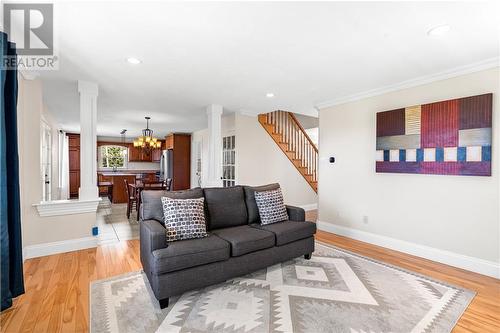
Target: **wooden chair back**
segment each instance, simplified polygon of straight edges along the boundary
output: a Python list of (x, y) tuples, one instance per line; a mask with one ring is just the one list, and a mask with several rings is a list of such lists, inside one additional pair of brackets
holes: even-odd
[(165, 182), (165, 186), (167, 191), (171, 191), (172, 187), (172, 178), (167, 178)]
[(130, 197), (130, 194), (128, 180), (126, 179), (124, 179), (125, 188), (127, 196), (127, 201)]
[(143, 182), (144, 186), (144, 190), (159, 189), (165, 189), (165, 183), (162, 181), (156, 181), (146, 180)]

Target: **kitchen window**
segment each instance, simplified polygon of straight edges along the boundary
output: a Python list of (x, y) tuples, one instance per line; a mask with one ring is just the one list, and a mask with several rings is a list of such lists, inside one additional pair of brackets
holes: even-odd
[(98, 162), (99, 168), (120, 169), (124, 169), (127, 167), (128, 157), (127, 159), (128, 152), (128, 148), (124, 146), (112, 145), (105, 145), (99, 147), (99, 155), (98, 153), (99, 158)]

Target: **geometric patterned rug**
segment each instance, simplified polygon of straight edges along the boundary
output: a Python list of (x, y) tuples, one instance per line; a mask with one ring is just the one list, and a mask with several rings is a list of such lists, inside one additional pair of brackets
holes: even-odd
[(136, 272), (94, 282), (91, 286), (91, 333), (110, 332), (275, 332), (430, 332), (450, 332), (474, 296), (474, 292), (334, 247), (316, 243), (316, 250), (310, 261), (299, 258), (203, 289), (187, 292), (178, 297), (172, 297), (168, 308), (161, 310), (150, 288), (144, 273)]

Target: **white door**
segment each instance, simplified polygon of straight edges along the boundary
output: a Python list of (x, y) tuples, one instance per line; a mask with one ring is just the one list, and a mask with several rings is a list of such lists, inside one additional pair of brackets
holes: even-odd
[(202, 187), (202, 141), (195, 141), (193, 142), (194, 156), (194, 184), (191, 185), (194, 186)]
[(236, 182), (236, 160), (235, 139), (235, 135), (230, 135), (232, 136), (227, 136), (223, 137), (223, 146), (222, 171), (222, 175), (223, 187), (228, 187), (235, 186)]
[(51, 128), (44, 122), (42, 122), (41, 127), (41, 170), (42, 192), (42, 201), (51, 201), (51, 189), (52, 185), (51, 181), (52, 165), (52, 145)]

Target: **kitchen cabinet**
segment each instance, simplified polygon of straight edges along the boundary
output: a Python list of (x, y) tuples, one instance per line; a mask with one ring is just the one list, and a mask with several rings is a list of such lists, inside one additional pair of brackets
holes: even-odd
[(129, 162), (151, 162), (153, 161), (152, 157), (152, 153), (150, 150), (146, 150), (139, 147), (134, 147), (132, 143), (129, 146)]
[(191, 153), (191, 135), (182, 133), (174, 133), (166, 136), (165, 141), (166, 149), (172, 150), (172, 190), (182, 190), (190, 188)]
[(152, 151), (152, 162), (160, 162), (161, 160), (162, 150), (161, 148), (157, 148)]
[(69, 194), (70, 198), (78, 198), (79, 193), (80, 181), (80, 134), (73, 134), (67, 133), (68, 140), (69, 152)]
[(101, 181), (105, 181), (113, 183), (112, 192), (113, 203), (127, 203), (127, 198), (125, 184), (124, 179), (130, 184), (136, 184), (136, 178), (142, 176), (142, 178), (151, 181), (156, 181), (156, 171), (146, 171), (136, 170), (134, 171), (119, 171), (115, 172), (109, 171), (104, 171), (98, 172), (98, 179)]
[(166, 136), (165, 141), (165, 149), (169, 150), (174, 148), (174, 138), (175, 134), (170, 134)]

